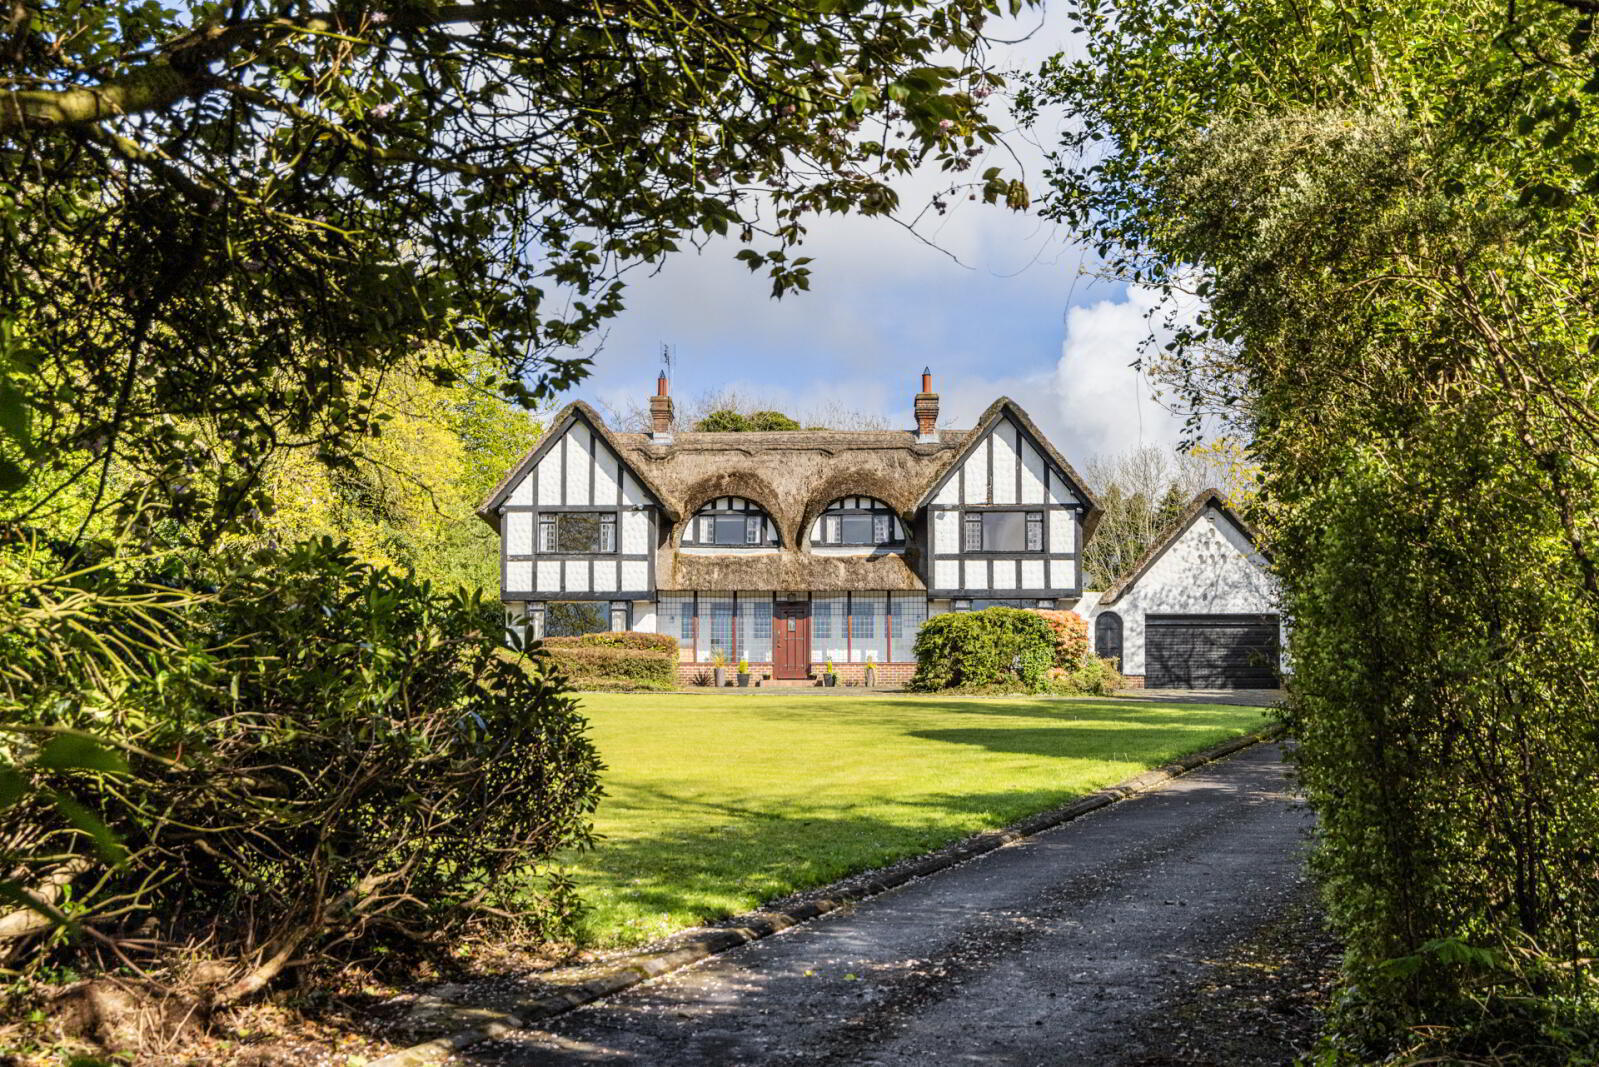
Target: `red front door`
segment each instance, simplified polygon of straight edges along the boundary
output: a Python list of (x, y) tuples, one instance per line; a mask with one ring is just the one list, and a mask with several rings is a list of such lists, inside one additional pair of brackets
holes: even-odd
[(809, 676), (810, 613), (808, 601), (776, 601), (773, 607), (773, 676), (777, 679), (803, 679)]

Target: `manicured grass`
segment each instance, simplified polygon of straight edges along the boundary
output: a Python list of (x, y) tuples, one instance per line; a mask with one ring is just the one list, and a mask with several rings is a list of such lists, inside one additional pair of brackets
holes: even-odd
[(696, 923), (750, 910), (767, 900), (932, 849), (981, 829), (997, 827), (1264, 724), (1261, 708), (1129, 701), (817, 696), (764, 694), (729, 695), (595, 694), (582, 699), (599, 750), (608, 767), (596, 828), (604, 840), (570, 862), (588, 909), (582, 930), (585, 942), (602, 946), (640, 943)]

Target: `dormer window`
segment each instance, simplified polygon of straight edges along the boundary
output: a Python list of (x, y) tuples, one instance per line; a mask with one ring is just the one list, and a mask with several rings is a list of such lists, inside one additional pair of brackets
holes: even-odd
[(722, 497), (709, 502), (694, 515), (685, 528), (682, 540), (684, 546), (738, 548), (771, 548), (777, 545), (776, 525), (758, 504), (741, 497)]
[(892, 508), (878, 499), (866, 497), (845, 497), (831, 503), (813, 525), (811, 533), (812, 546), (875, 547), (903, 545), (905, 541), (904, 528)]

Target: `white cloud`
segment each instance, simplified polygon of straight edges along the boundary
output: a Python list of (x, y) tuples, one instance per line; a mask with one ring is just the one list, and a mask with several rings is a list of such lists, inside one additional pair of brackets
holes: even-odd
[(1153, 398), (1154, 388), (1148, 379), (1132, 365), (1139, 359), (1141, 343), (1150, 335), (1152, 325), (1161, 342), (1169, 335), (1156, 292), (1131, 285), (1121, 300), (1106, 300), (1069, 308), (1065, 317), (1065, 336), (1053, 379), (1063, 444), (1079, 454), (1115, 452), (1146, 445), (1170, 448), (1177, 444), (1183, 419)]
[[(771, 301), (768, 281), (734, 261), (735, 242), (715, 241), (702, 253), (671, 257), (658, 272), (628, 278), (627, 311), (614, 322), (583, 394), (619, 408), (652, 392), (661, 343), (675, 344), (679, 363), (672, 391), (683, 398), (723, 387), (771, 400), (778, 409), (801, 413), (832, 405), (879, 415), (898, 427), (912, 425), (911, 405), (921, 367), (932, 366), (947, 425), (968, 426), (999, 395), (1009, 395), (1024, 407), (1075, 464), (1098, 452), (1176, 443), (1181, 422), (1150, 398), (1151, 385), (1133, 368), (1153, 297), (1148, 291), (1111, 289), (1082, 274), (1093, 254), (1038, 217), (956, 197), (947, 214), (925, 216), (917, 230), (940, 248), (930, 248), (890, 220), (825, 216), (814, 220), (802, 254), (815, 257), (812, 291)], [(1013, 25), (1020, 40), (995, 59), (1000, 66), (1027, 67), (1072, 40), (1062, 12), (1047, 4), (1042, 18), (1032, 9)], [(1045, 153), (1020, 135), (1011, 138), (1016, 158), (997, 148), (961, 176), (969, 179), (991, 164), (1022, 174), (1038, 195)], [(907, 217), (951, 178), (931, 168), (899, 185)], [(1054, 135), (1046, 125), (1035, 134), (1047, 145)]]

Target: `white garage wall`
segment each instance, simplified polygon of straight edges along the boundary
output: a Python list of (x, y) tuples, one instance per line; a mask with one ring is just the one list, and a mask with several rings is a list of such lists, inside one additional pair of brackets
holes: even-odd
[(1088, 619), (1092, 635), (1096, 616), (1106, 611), (1119, 613), (1123, 621), (1123, 647), (1122, 674), (1144, 675), (1144, 617), (1149, 614), (1269, 614), (1281, 611), (1266, 559), (1253, 547), (1246, 536), (1218, 510), (1211, 506), (1113, 605), (1100, 607), (1097, 594), (1086, 593), (1074, 609)]

